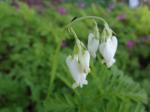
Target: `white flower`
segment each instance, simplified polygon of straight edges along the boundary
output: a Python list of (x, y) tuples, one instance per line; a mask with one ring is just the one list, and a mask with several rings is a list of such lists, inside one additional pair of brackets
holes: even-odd
[(96, 37), (92, 34), (94, 33), (89, 33), (88, 38), (88, 50), (91, 56), (94, 58), (96, 57), (96, 52), (98, 48), (99, 44), (99, 40), (95, 38)]
[(76, 43), (74, 50), (74, 55), (72, 56), (68, 56), (66, 60), (66, 62), (70, 71), (75, 82), (73, 85), (73, 88), (75, 88), (79, 86), (82, 87), (84, 85), (88, 84), (88, 81), (86, 79), (87, 74), (90, 72), (90, 67), (89, 69), (90, 61), (90, 55), (88, 51), (88, 49), (87, 51), (83, 43), (78, 39), (77, 38)]
[(81, 69), (82, 67), (83, 72), (88, 73), (90, 72), (89, 63), (90, 65), (90, 55), (88, 51), (88, 49), (87, 51), (83, 43), (79, 40), (77, 40), (76, 47), (77, 47), (76, 50), (77, 48), (78, 60), (80, 64)]
[(80, 63), (78, 61), (78, 55), (79, 54), (75, 55), (72, 57), (73, 56), (68, 56), (66, 60), (67, 65), (71, 73), (73, 78), (75, 81), (75, 82), (72, 87), (75, 88), (79, 86), (82, 87), (83, 85), (87, 85), (88, 83), (88, 81), (86, 79), (87, 73), (83, 72), (83, 71), (80, 67)]
[(111, 36), (113, 37), (107, 39), (106, 42), (104, 42), (100, 43), (99, 48), (99, 50), (102, 55), (104, 59), (104, 61), (106, 64), (108, 68), (112, 66), (115, 62), (114, 56), (116, 52), (117, 48), (117, 43), (118, 45), (117, 38), (115, 36)]
[(79, 62), (81, 67), (83, 71), (83, 72), (88, 73), (90, 72), (90, 67), (89, 69), (90, 61), (90, 55), (88, 51), (86, 50), (82, 50), (84, 51), (80, 51), (78, 54), (79, 58)]

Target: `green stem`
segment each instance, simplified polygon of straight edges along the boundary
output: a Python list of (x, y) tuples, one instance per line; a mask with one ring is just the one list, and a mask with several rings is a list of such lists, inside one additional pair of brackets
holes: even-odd
[[(56, 51), (55, 52), (52, 58), (53, 58), (52, 61), (51, 63), (50, 61), (51, 65), (53, 65), (51, 70), (49, 74), (50, 80), (49, 78), (48, 91), (46, 97), (44, 101), (44, 106), (48, 105), (46, 103), (48, 100), (50, 96), (51, 95), (52, 95), (53, 84), (55, 79), (58, 66), (59, 62), (59, 58), (57, 57), (61, 54), (59, 54), (61, 46), (61, 41), (62, 43), (63, 38), (60, 38), (60, 39), (57, 43)], [(45, 108), (44, 112), (47, 112)], [(51, 61), (51, 56), (50, 59)]]
[(70, 23), (66, 26), (67, 28), (73, 25), (73, 24), (82, 20), (89, 19), (96, 19), (101, 21), (105, 23), (103, 24), (107, 24), (107, 23), (102, 17), (92, 16), (83, 16), (85, 17), (81, 17), (76, 19)]
[(77, 35), (72, 27), (70, 27), (70, 29), (73, 34), (75, 38), (76, 44), (77, 44), (80, 49), (82, 47), (80, 46), (84, 47), (84, 45), (82, 45), (79, 39)]
[(94, 33), (97, 39), (99, 39), (100, 35), (99, 36), (99, 31), (97, 23), (94, 19), (93, 21), (95, 25), (94, 32)]
[(72, 27), (70, 27), (70, 31), (72, 32), (74, 36), (76, 41), (78, 41), (79, 40), (77, 35)]

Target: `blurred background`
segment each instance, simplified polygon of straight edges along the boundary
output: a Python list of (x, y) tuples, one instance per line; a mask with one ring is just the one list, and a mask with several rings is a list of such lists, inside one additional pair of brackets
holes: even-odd
[[(150, 0), (0, 0), (0, 112), (150, 112)], [(113, 69), (116, 73), (124, 74), (124, 78), (121, 79), (122, 75), (117, 76), (112, 82), (112, 77), (116, 76), (109, 77), (110, 72), (102, 65), (98, 65), (93, 70), (97, 70), (96, 75), (99, 74), (96, 79), (92, 79), (92, 74), (88, 75), (89, 84), (81, 90), (82, 89), (72, 90), (71, 87), (73, 81), (64, 60), (72, 51), (74, 43), (74, 37), (63, 29), (74, 17), (86, 16), (87, 15), (103, 17), (114, 31), (119, 41), (116, 56), (116, 62)], [(92, 32), (92, 25), (90, 21), (84, 21), (75, 26), (75, 30), (80, 39), (85, 43), (87, 43), (88, 32)], [(131, 82), (126, 77), (131, 77), (132, 83)], [(132, 89), (138, 89), (129, 94)], [(138, 86), (134, 86), (133, 82), (139, 85)], [(145, 102), (145, 95), (148, 96)], [(100, 74), (105, 74), (102, 78)], [(96, 87), (101, 91), (97, 91)], [(101, 98), (97, 102), (97, 98)], [(103, 82), (102, 79), (106, 79)]]

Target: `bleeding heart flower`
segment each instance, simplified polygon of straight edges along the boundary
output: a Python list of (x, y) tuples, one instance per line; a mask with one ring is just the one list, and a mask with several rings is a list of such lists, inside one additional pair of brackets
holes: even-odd
[(101, 42), (99, 46), (99, 50), (102, 55), (104, 59), (104, 61), (109, 69), (115, 62), (115, 61), (114, 57), (117, 49), (117, 46), (118, 42), (116, 37), (114, 36), (110, 37), (112, 38), (107, 38), (107, 40), (103, 42)]
[(88, 51), (86, 50), (84, 51), (80, 51), (78, 55), (79, 56), (79, 60), (81, 67), (83, 71), (83, 72), (88, 73), (90, 72), (89, 63), (90, 65), (90, 55)]
[(91, 56), (94, 58), (96, 57), (96, 53), (99, 45), (99, 40), (95, 37), (93, 33), (89, 33), (88, 38), (88, 47), (87, 45), (88, 49), (88, 50)]
[(76, 51), (74, 56), (68, 56), (66, 60), (66, 62), (70, 71), (75, 82), (72, 87), (74, 88), (79, 87), (77, 86), (83, 87), (83, 85), (85, 85), (89, 82), (86, 79), (87, 74), (90, 72), (90, 67), (89, 69), (90, 61), (90, 55), (88, 51), (88, 49), (87, 51), (84, 47), (84, 45), (80, 40), (76, 40), (76, 45), (75, 47)]
[(83, 72), (83, 71), (80, 67), (80, 63), (78, 61), (78, 55), (73, 55), (75, 56), (68, 56), (66, 60), (67, 65), (70, 71), (72, 76), (75, 81), (75, 83), (71, 86), (74, 88), (79, 87), (77, 86), (83, 87), (83, 85), (87, 85), (88, 83), (88, 81), (86, 79), (87, 73)]

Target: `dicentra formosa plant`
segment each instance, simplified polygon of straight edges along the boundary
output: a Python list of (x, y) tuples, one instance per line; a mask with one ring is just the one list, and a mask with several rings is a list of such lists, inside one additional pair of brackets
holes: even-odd
[[(68, 56), (66, 60), (67, 65), (75, 82), (72, 86), (74, 88), (79, 87), (77, 86), (83, 87), (83, 85), (87, 85), (88, 83), (88, 81), (86, 79), (87, 74), (90, 72), (90, 56), (94, 58), (92, 59), (96, 58), (96, 53), (98, 49), (103, 58), (103, 61), (101, 62), (105, 63), (108, 68), (109, 68), (115, 63), (115, 59), (114, 58), (117, 48), (117, 44), (118, 44), (116, 36), (113, 35), (113, 32), (107, 23), (103, 18), (94, 16), (87, 16), (85, 17), (81, 17), (74, 20), (67, 26), (67, 27), (71, 33), (72, 32), (75, 38), (76, 43), (75, 44), (73, 54)], [(71, 26), (73, 24), (81, 20), (85, 20), (83, 19), (93, 19), (95, 24), (93, 33), (90, 32), (88, 36), (88, 43), (87, 48), (84, 44), (78, 37), (75, 32)], [(96, 20), (100, 20), (103, 22), (104, 26), (102, 33), (100, 34), (98, 26)]]

